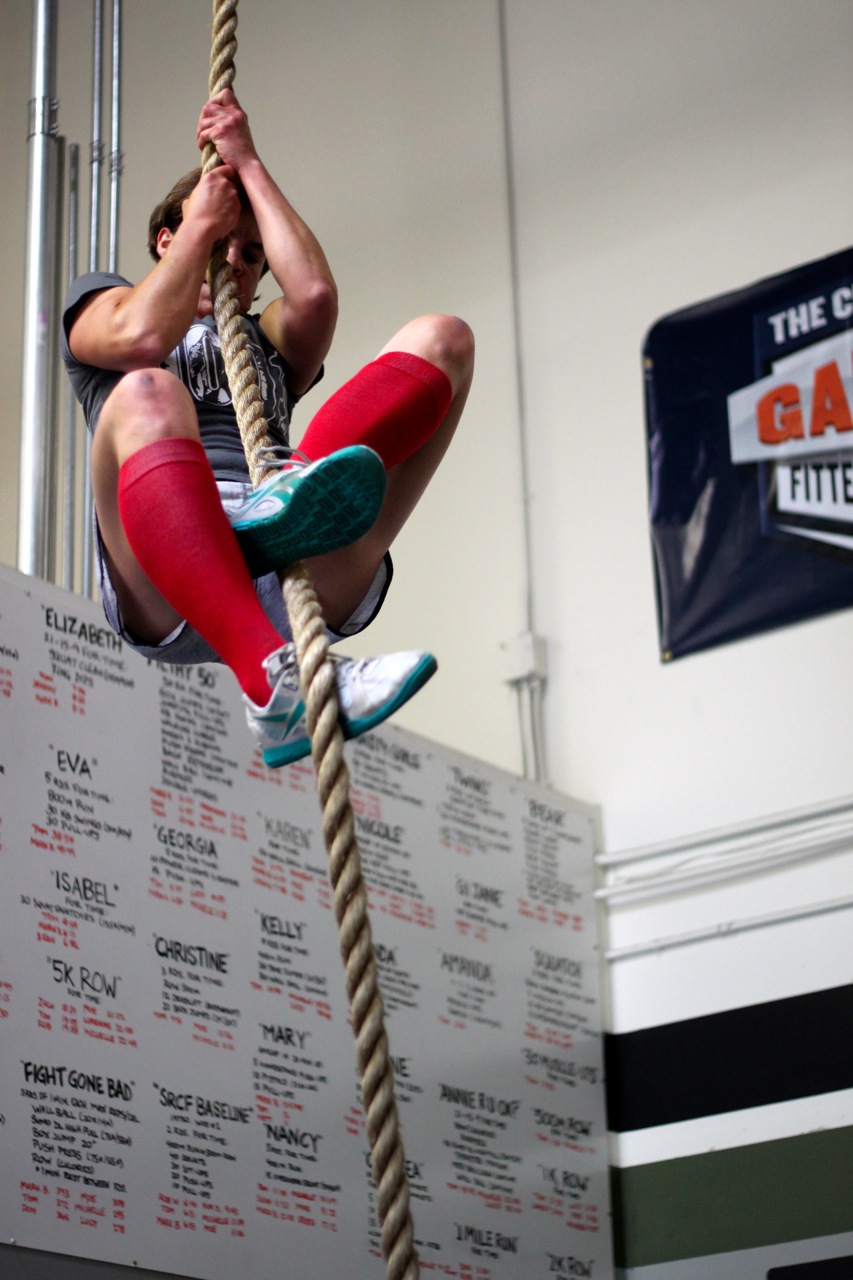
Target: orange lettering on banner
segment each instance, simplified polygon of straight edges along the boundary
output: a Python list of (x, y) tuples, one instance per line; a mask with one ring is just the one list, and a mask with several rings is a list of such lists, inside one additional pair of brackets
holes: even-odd
[(810, 431), (811, 436), (822, 436), (827, 426), (833, 427), (837, 432), (853, 430), (853, 420), (837, 363), (833, 361), (816, 369), (815, 374)]
[(764, 394), (756, 404), (756, 413), (759, 438), (762, 443), (770, 445), (778, 444), (791, 439), (801, 439), (804, 435), (803, 419), (799, 401), (799, 390), (796, 384), (788, 383), (774, 388)]

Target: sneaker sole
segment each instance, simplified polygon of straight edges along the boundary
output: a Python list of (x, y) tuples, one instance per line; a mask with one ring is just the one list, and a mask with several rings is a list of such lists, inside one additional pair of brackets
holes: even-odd
[(303, 739), (302, 741), (265, 750), (261, 753), (265, 766), (272, 768), (280, 768), (296, 762), (309, 756), (311, 751), (310, 739)]
[(437, 670), (437, 661), (432, 654), (424, 654), (421, 660), (401, 684), (393, 698), (371, 715), (353, 720), (342, 718), (342, 726), (345, 739), (351, 740), (379, 725), (392, 715), (424, 686)]
[[(304, 758), (311, 753), (311, 745), (310, 738), (306, 735), (261, 751), (264, 764), (272, 768), (283, 767)], [(300, 701), (299, 706), (301, 713), (299, 719), (304, 725), (304, 704)], [(294, 708), (291, 714), (291, 719), (296, 716), (298, 708)]]
[[(433, 655), (426, 654), (409, 674), (392, 699), (371, 715), (353, 721), (341, 717), (341, 726), (345, 740), (354, 739), (383, 723), (422, 688), (437, 671), (437, 662)], [(310, 754), (311, 746), (309, 738), (296, 742), (268, 749), (262, 752), (264, 762), (269, 768), (283, 767), (304, 758)]]
[(379, 514), (385, 494), (386, 478), (383, 464), (374, 452), (362, 446), (351, 446), (321, 460), (303, 483), (296, 485), (283, 508), (270, 517), (233, 526), (251, 574), (256, 578), (300, 560), (332, 551), (351, 544), (370, 530)]

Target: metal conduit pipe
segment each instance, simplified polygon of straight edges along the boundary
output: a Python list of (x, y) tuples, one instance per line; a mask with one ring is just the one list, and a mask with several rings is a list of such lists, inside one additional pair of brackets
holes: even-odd
[(53, 240), (53, 252), (49, 268), (52, 293), (50, 331), (48, 354), (48, 380), (49, 425), (46, 440), (48, 455), (46, 462), (46, 485), (44, 495), (47, 557), (45, 575), (49, 582), (58, 582), (59, 521), (58, 513), (59, 457), (59, 326), (63, 297), (63, 286), (61, 268), (63, 253), (63, 225), (66, 151), (66, 139), (60, 134), (55, 140), (54, 183), (51, 195), (52, 206), (51, 233)]
[[(548, 783), (543, 707), (547, 673), (547, 658), (545, 640), (535, 634), (532, 550), (531, 494), (529, 473), (528, 437), (521, 319), (515, 170), (512, 133), (506, 0), (498, 0), (498, 15), (502, 110), (513, 329), (516, 360), (516, 384), (519, 433), (519, 468), (521, 480), (526, 589), (526, 631), (518, 639), (503, 646), (509, 653), (510, 675), (507, 681), (516, 690), (524, 776), (542, 784)], [(532, 660), (524, 661), (524, 655), (529, 652)]]
[(628, 864), (629, 872), (621, 874), (611, 869), (608, 890), (616, 891), (659, 882), (670, 877), (688, 878), (706, 873), (710, 869), (731, 867), (750, 860), (769, 862), (792, 849), (808, 851), (822, 847), (829, 841), (845, 840), (853, 846), (853, 822), (847, 814), (823, 822), (787, 828), (776, 828), (773, 832), (758, 833), (753, 836), (720, 843), (714, 846), (698, 846), (677, 851), (680, 855), (674, 861), (672, 854), (656, 868), (632, 872), (633, 864)]
[(120, 180), (123, 169), (123, 156), (120, 147), (121, 109), (121, 83), (122, 65), (121, 54), (122, 8), (121, 0), (113, 0), (112, 21), (111, 113), (111, 146), (109, 167), (110, 183), (108, 261), (108, 270), (116, 273), (118, 269), (119, 213)]
[(741, 838), (822, 821), (846, 814), (853, 816), (853, 797), (846, 797), (836, 801), (810, 806), (760, 819), (683, 837), (657, 844), (597, 855), (594, 862), (604, 870), (624, 865), (734, 842)]
[(101, 134), (103, 80), (103, 0), (93, 0), (92, 63), (92, 88), (90, 206), (89, 271), (97, 271), (99, 267), (100, 245), (100, 196), (101, 174), (104, 156), (104, 146)]
[(849, 829), (832, 838), (826, 838), (819, 843), (812, 840), (795, 842), (791, 847), (735, 858), (681, 873), (667, 874), (608, 886), (594, 891), (594, 899), (618, 905), (650, 900), (753, 876), (796, 862), (810, 861), (851, 850), (853, 846), (853, 833)]
[[(100, 190), (103, 159), (103, 144), (101, 134), (101, 105), (103, 81), (103, 0), (94, 0), (93, 10), (92, 115), (89, 271), (97, 271), (99, 267), (100, 245)], [(90, 596), (94, 595), (94, 533), (92, 520), (93, 500), (91, 473), (91, 436), (87, 430), (86, 436), (83, 487), (83, 552), (82, 595)]]
[[(65, 427), (63, 569), (63, 587), (73, 592), (75, 571), (75, 537), (77, 485), (77, 424), (76, 401), (69, 382), (66, 378)], [(69, 288), (78, 272), (79, 182), (79, 145), (74, 143), (69, 145), (69, 189), (67, 243), (67, 267), (66, 280)]]
[(853, 897), (820, 902), (804, 906), (800, 906), (673, 935), (668, 935), (652, 940), (609, 949), (604, 952), (604, 959), (609, 963), (635, 958), (696, 943), (715, 940), (780, 924), (784, 924), (850, 909), (853, 905)]
[(56, 7), (52, 0), (35, 0), (33, 14), (32, 96), (29, 103), (28, 137), (28, 196), (25, 264), (25, 282), (17, 566), (23, 573), (44, 578), (49, 566), (49, 530), (46, 497), (49, 491), (50, 464), (54, 456), (55, 364), (55, 353), (56, 251), (59, 198), (57, 188), (59, 156), (56, 117)]

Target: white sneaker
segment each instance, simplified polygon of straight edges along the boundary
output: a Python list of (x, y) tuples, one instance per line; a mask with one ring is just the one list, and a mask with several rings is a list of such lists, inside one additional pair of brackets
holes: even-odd
[[(437, 660), (429, 653), (413, 651), (357, 660), (330, 654), (335, 667), (342, 731), (346, 739), (354, 738), (379, 725), (415, 694), (437, 670)], [(279, 768), (307, 756), (311, 751), (294, 645), (286, 644), (263, 662), (273, 694), (265, 707), (258, 706), (244, 695), (248, 725), (255, 738), (266, 765)]]

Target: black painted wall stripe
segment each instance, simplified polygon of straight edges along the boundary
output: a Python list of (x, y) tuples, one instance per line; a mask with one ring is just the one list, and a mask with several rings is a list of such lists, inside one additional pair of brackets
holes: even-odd
[(767, 1280), (850, 1280), (853, 1275), (853, 1255), (833, 1259), (812, 1261), (789, 1266), (771, 1268), (767, 1273)]
[(853, 1087), (853, 984), (618, 1035), (605, 1035), (605, 1058), (608, 1123), (612, 1131), (634, 1130), (830, 1092)]

